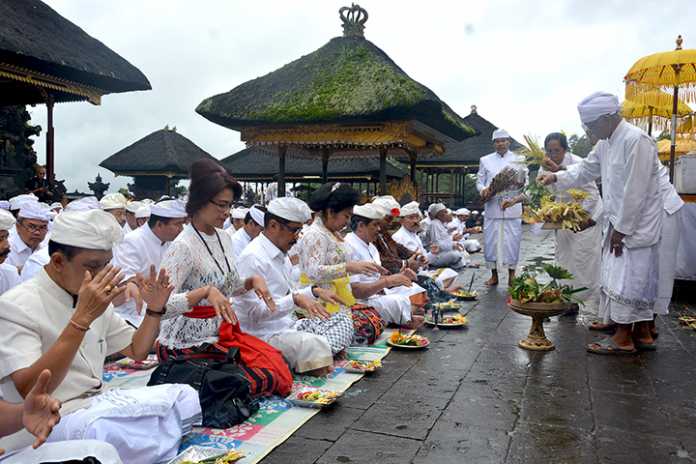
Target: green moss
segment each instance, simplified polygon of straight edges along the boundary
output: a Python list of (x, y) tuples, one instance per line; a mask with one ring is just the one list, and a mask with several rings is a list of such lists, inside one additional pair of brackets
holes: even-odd
[(248, 114), (249, 118), (278, 123), (304, 121), (308, 122), (328, 120), (333, 118), (374, 113), (388, 108), (412, 106), (426, 97), (426, 89), (414, 81), (360, 43), (349, 42), (335, 54), (305, 61), (305, 72), (314, 74), (310, 81), (287, 92), (279, 92), (272, 95), (267, 105)]

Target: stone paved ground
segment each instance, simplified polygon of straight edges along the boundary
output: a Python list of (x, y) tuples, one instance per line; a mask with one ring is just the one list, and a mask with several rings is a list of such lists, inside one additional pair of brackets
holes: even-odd
[[(558, 348), (550, 353), (533, 353), (518, 348), (515, 343), (527, 333), (531, 321), (506, 309), (504, 286), (490, 291), (483, 286), (487, 272), (479, 271), (475, 285), (483, 297), (465, 308), (469, 313), (470, 327), (463, 331), (423, 331), (433, 342), (428, 350), (420, 352), (391, 352), (379, 373), (354, 385), (336, 408), (318, 414), (264, 460), (263, 464), (288, 463), (362, 463), (377, 464), (432, 463), (643, 463), (652, 464), (696, 462), (696, 333), (679, 327), (675, 314), (660, 321), (659, 351), (632, 357), (603, 357), (586, 354), (584, 346), (594, 338), (578, 320), (554, 317), (544, 328)], [(535, 237), (525, 232), (522, 259), (553, 255), (552, 237)]]

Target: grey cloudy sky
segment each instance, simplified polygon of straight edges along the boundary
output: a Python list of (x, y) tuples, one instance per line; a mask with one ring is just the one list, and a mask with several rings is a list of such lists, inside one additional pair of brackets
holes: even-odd
[[(360, 4), (370, 12), (365, 36), (382, 49), (413, 78), (430, 88), (464, 117), (475, 103), (481, 115), (520, 138), (527, 133), (542, 137), (550, 131), (580, 132), (575, 103), (594, 90), (605, 90), (622, 95), (622, 77), (636, 59), (644, 55), (673, 48), (677, 33), (684, 35), (685, 47), (696, 48), (696, 11), (691, 0), (588, 0), (520, 1), (504, 0), (430, 1), (362, 0)], [(193, 112), (199, 101), (269, 72), (324, 45), (330, 38), (342, 34), (337, 10), (349, 1), (227, 0), (108, 0), (44, 0), (53, 8), (134, 64), (150, 79), (153, 91), (104, 96), (101, 107), (79, 102), (55, 106), (56, 147), (56, 170), (59, 178), (65, 178), (69, 189), (87, 190), (87, 184), (98, 172), (117, 189), (131, 179), (114, 177), (97, 163), (151, 132), (169, 125), (219, 159), (244, 148), (238, 133), (213, 124)], [(45, 126), (45, 108), (38, 106), (30, 110), (34, 123)], [(41, 160), (45, 151), (43, 139), (35, 144)]]

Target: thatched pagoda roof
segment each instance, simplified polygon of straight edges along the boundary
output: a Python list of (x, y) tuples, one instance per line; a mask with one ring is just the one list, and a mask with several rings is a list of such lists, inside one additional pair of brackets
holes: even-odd
[(176, 129), (165, 128), (154, 132), (126, 147), (101, 162), (100, 165), (117, 175), (130, 176), (165, 176), (175, 178), (184, 178), (188, 177), (190, 166), (196, 161), (202, 158), (216, 159), (181, 134), (176, 131)]
[[(110, 93), (152, 89), (145, 75), (123, 58), (39, 0), (1, 0), (0, 5), (0, 105), (45, 103), (39, 88), (50, 90), (56, 101), (68, 101), (88, 99), (96, 103), (101, 95)], [(87, 92), (83, 96), (70, 91), (79, 88)]]
[[(278, 157), (258, 147), (249, 147), (221, 160), (220, 163), (237, 179), (243, 181), (275, 181), (278, 173)], [(362, 159), (330, 159), (328, 166), (329, 180), (370, 180), (375, 181), (379, 179), (379, 160), (374, 158)], [(294, 153), (295, 148), (290, 147), (288, 151), (285, 176), (286, 181), (309, 181), (320, 182), (322, 174), (322, 166), (320, 161), (303, 158)], [(394, 178), (401, 179), (407, 175), (407, 171), (388, 161), (386, 167), (387, 178)]]
[[(492, 139), (492, 133), (499, 128), (479, 114), (475, 105), (473, 105), (470, 114), (463, 118), (466, 124), (477, 132), (477, 135), (466, 139), (460, 142), (449, 143), (445, 144), (445, 153), (441, 155), (431, 155), (419, 157), (416, 165), (421, 168), (450, 168), (471, 167), (478, 166), (480, 158), (494, 151)], [(516, 151), (524, 146), (517, 141), (513, 139), (509, 150)]]
[(345, 27), (359, 27), (360, 31), (346, 31), (342, 37), (335, 37), (322, 47), (266, 75), (244, 83), (227, 92), (203, 100), (196, 109), (199, 114), (213, 122), (232, 129), (242, 131), (246, 128), (271, 127), (284, 127), (321, 124), (360, 125), (379, 122), (410, 121), (417, 125), (417, 130), (427, 130), (429, 138), (443, 142), (461, 140), (474, 133), (455, 112), (429, 89), (411, 78), (383, 51), (362, 35), (362, 25), (367, 18), (367, 13), (355, 4), (351, 9), (364, 14), (364, 19), (347, 19), (342, 15)]

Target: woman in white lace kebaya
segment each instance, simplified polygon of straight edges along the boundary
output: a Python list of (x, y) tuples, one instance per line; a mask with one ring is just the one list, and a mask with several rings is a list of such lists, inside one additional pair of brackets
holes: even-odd
[[(237, 319), (230, 302), (230, 297), (252, 290), (274, 310), (274, 303), (262, 278), (256, 275), (242, 281), (232, 260), (232, 247), (230, 237), (222, 229), (234, 199), (241, 193), (241, 187), (220, 167), (213, 161), (203, 160), (192, 165), (189, 199), (186, 206), (191, 222), (171, 244), (161, 264), (161, 268), (166, 270), (175, 289), (168, 302), (158, 341), (158, 357), (165, 360), (171, 357), (203, 357), (224, 358), (226, 354), (213, 345), (217, 342), (221, 321), (236, 323)], [(200, 305), (215, 314), (202, 315), (194, 309)]]
[[(299, 262), (302, 273), (301, 280), (302, 284), (311, 284), (333, 290), (346, 303), (355, 305), (355, 300), (351, 292), (348, 274), (377, 274), (386, 273), (386, 270), (370, 261), (348, 261), (350, 253), (341, 233), (351, 219), (353, 206), (358, 203), (359, 194), (346, 184), (328, 183), (321, 186), (312, 196), (309, 203), (310, 208), (318, 213), (314, 221), (303, 234), (296, 248), (299, 252)], [(327, 309), (332, 313), (339, 309), (328, 304)]]

